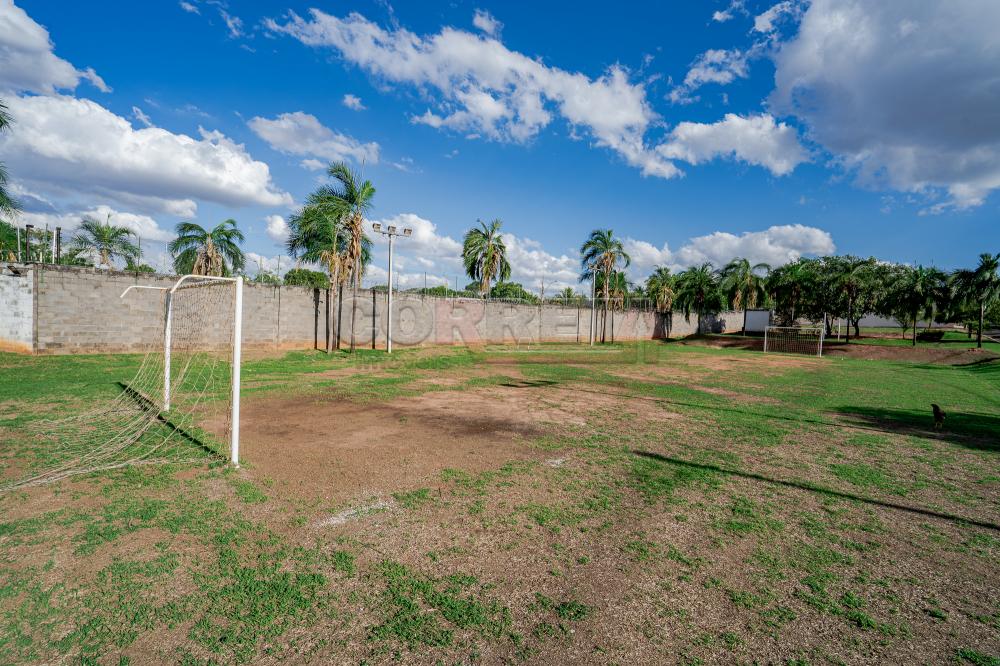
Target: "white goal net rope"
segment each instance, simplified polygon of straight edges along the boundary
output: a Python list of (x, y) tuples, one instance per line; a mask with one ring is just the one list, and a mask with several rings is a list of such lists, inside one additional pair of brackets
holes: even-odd
[[(0, 492), (53, 482), (72, 476), (140, 464), (206, 462), (228, 458), (232, 423), (232, 366), (234, 343), (235, 282), (190, 278), (178, 284), (174, 291), (140, 288), (123, 295), (123, 306), (149, 310), (149, 322), (158, 321), (141, 334), (148, 339), (148, 349), (131, 378), (108, 378), (118, 393), (102, 405), (64, 418), (36, 421), (25, 426), (31, 440), (15, 477), (0, 479)], [(70, 395), (68, 409), (77, 409)]]
[(765, 329), (764, 352), (804, 354), (822, 356), (825, 331), (824, 327), (789, 327), (769, 326)]

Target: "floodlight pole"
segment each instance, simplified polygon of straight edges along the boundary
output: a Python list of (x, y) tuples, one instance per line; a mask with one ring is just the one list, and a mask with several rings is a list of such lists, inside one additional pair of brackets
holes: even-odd
[[(396, 226), (390, 225), (384, 229), (380, 223), (373, 223), (373, 230), (376, 232), (388, 237), (389, 256), (388, 257), (388, 282), (387, 311), (387, 341), (386, 350), (389, 355), (392, 351), (392, 295), (393, 287), (392, 283), (393, 273), (393, 243), (394, 237), (401, 235), (405, 237), (409, 237), (413, 231), (409, 228), (405, 228), (398, 232)], [(375, 342), (373, 338), (373, 349)]]

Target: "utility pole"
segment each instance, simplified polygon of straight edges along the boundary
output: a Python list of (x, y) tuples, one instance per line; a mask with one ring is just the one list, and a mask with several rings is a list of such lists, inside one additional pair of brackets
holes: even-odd
[(392, 225), (388, 226), (384, 229), (380, 223), (373, 223), (373, 229), (374, 231), (388, 237), (389, 250), (388, 267), (388, 277), (387, 286), (388, 290), (387, 305), (387, 353), (391, 354), (392, 350), (392, 298), (393, 286), (392, 282), (393, 272), (393, 241), (396, 236), (410, 237), (413, 229), (407, 228), (397, 231), (397, 227)]

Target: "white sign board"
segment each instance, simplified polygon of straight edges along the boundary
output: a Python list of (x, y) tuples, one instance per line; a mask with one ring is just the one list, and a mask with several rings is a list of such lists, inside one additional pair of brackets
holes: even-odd
[(745, 333), (763, 333), (771, 323), (771, 310), (766, 310), (755, 309), (745, 311)]

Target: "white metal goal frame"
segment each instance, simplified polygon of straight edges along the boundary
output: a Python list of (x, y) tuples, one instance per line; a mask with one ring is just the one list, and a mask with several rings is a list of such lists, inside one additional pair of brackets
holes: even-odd
[(240, 382), (242, 335), (242, 304), (243, 276), (229, 277), (206, 276), (189, 274), (180, 277), (172, 287), (160, 287), (141, 285), (134, 285), (127, 287), (119, 297), (123, 298), (131, 289), (147, 289), (167, 292), (165, 298), (164, 329), (164, 386), (162, 411), (166, 412), (170, 411), (171, 351), (171, 343), (173, 319), (173, 295), (186, 281), (193, 280), (223, 282), (233, 282), (235, 286), (231, 383), (232, 404), (231, 409), (230, 458), (234, 467), (239, 467)]
[[(764, 342), (763, 351), (766, 352), (782, 353), (782, 350), (772, 349), (768, 348), (770, 342), (773, 346), (774, 336), (772, 332), (777, 333), (785, 332), (790, 333), (798, 333), (805, 334), (801, 337), (815, 338), (818, 341), (816, 355), (821, 357), (823, 353), (823, 348), (825, 337), (825, 326), (809, 327), (766, 326), (764, 333)], [(794, 351), (789, 353), (803, 353)]]

